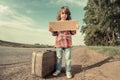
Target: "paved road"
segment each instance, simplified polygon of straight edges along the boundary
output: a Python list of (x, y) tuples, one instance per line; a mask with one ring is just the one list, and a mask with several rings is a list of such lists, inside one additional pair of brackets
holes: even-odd
[(0, 46), (0, 65), (4, 65), (2, 64), (7, 65), (19, 63), (22, 63), (27, 61), (31, 61), (32, 57), (32, 52), (35, 51), (51, 50), (54, 50), (54, 48), (20, 48), (10, 47), (6, 47)]

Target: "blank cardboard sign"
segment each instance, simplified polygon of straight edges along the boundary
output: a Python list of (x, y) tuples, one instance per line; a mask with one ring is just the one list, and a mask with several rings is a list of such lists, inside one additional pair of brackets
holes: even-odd
[(78, 21), (76, 20), (68, 20), (64, 21), (59, 21), (49, 22), (49, 31), (64, 31), (73, 30), (77, 30), (78, 28)]

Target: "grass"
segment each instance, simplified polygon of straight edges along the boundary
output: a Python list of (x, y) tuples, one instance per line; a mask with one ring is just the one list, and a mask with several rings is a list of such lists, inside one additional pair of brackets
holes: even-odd
[(107, 55), (113, 57), (115, 59), (119, 59), (120, 61), (120, 46), (88, 46), (88, 48), (96, 51), (99, 53)]

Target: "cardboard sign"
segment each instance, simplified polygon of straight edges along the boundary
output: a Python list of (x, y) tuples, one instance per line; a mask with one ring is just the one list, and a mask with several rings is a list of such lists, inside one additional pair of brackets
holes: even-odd
[(73, 30), (77, 30), (78, 28), (78, 21), (74, 20), (68, 20), (64, 21), (61, 21), (49, 22), (49, 31), (64, 31)]

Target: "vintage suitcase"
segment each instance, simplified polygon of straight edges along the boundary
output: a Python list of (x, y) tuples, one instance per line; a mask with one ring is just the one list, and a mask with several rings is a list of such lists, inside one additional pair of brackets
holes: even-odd
[(32, 74), (34, 74), (36, 76), (42, 77), (43, 78), (50, 74), (55, 70), (56, 58), (56, 52), (55, 51), (47, 50), (48, 51), (43, 51), (33, 52), (32, 55)]

